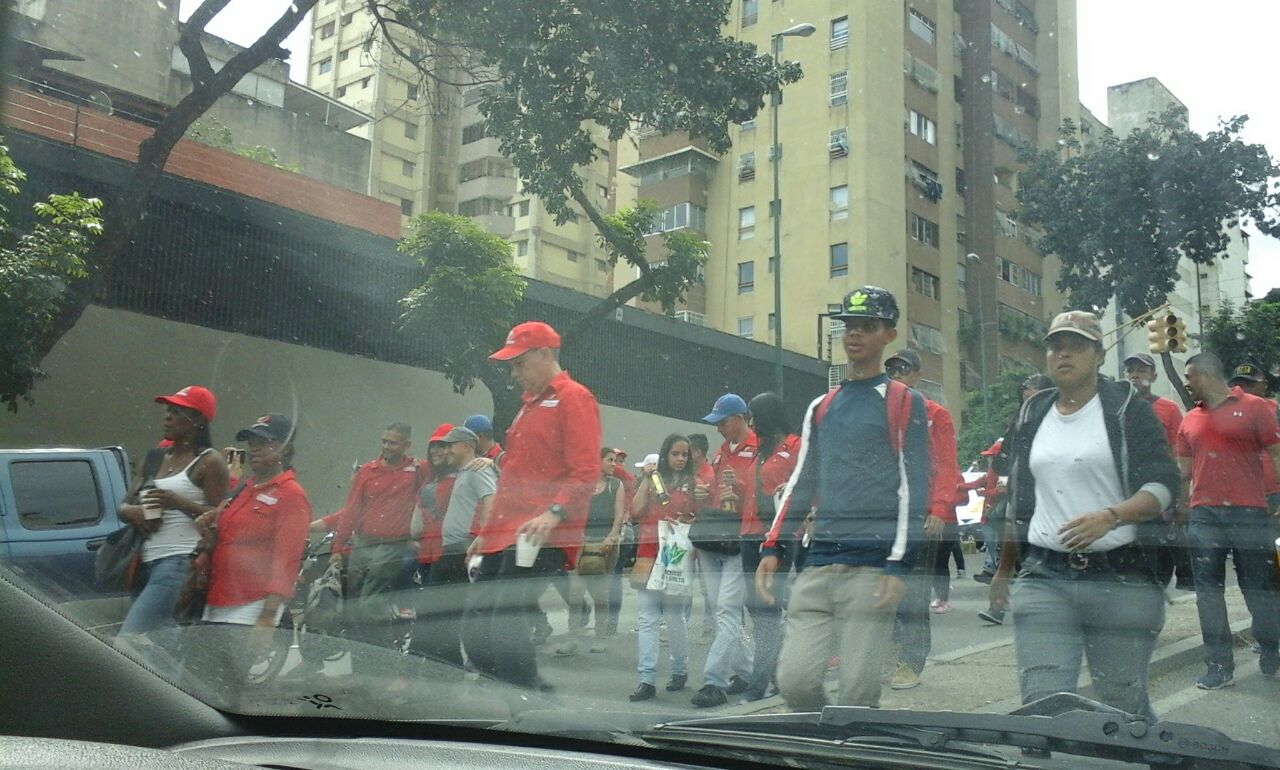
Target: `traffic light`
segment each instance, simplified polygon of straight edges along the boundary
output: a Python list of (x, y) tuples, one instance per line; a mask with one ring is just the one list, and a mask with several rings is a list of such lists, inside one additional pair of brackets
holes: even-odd
[(1174, 313), (1166, 313), (1151, 320), (1147, 323), (1149, 346), (1149, 351), (1154, 354), (1171, 353), (1183, 353), (1187, 351), (1187, 340), (1184, 322)]

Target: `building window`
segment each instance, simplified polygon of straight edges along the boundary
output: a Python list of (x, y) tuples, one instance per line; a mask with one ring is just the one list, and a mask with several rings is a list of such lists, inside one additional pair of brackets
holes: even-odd
[(517, 257), (527, 257), (529, 252), (529, 244), (528, 239), (517, 241), (515, 245), (515, 253)]
[(945, 350), (941, 331), (933, 327), (918, 323), (912, 322), (910, 326), (911, 342), (914, 347), (935, 354), (943, 354)]
[(737, 173), (739, 181), (746, 181), (754, 179), (756, 165), (754, 152), (747, 152), (739, 155), (737, 163)]
[(830, 255), (830, 276), (834, 278), (839, 277), (847, 276), (848, 272), (848, 243), (831, 244), (829, 251)]
[(331, 57), (328, 57), (318, 62), (317, 67), (318, 74), (323, 75), (332, 71), (333, 67), (333, 61)]
[(937, 145), (937, 125), (931, 118), (908, 108), (906, 116), (907, 130), (913, 135), (931, 145)]
[(414, 203), (411, 199), (401, 199), (400, 200), (400, 209), (403, 216), (412, 216), (414, 212)]
[(940, 281), (939, 277), (928, 272), (912, 266), (911, 271), (911, 280), (912, 288), (917, 292), (931, 299), (940, 299)]
[(367, 89), (371, 83), (371, 77), (364, 77), (361, 82), (361, 89)]
[(320, 40), (328, 39), (334, 36), (336, 27), (335, 22), (331, 21), (323, 25), (320, 29)]
[(908, 231), (912, 238), (926, 245), (937, 248), (940, 242), (938, 225), (910, 211), (908, 219)]
[(609, 188), (604, 185), (597, 185), (597, 193), (598, 197), (605, 199), (609, 198)]
[(829, 77), (829, 106), (836, 106), (846, 104), (848, 91), (847, 84), (847, 71), (833, 72)]
[(419, 94), (419, 86), (416, 84), (406, 84), (406, 98), (410, 101), (417, 101)]
[(462, 135), (462, 144), (466, 145), (480, 140), (486, 137), (485, 126), (483, 123), (474, 123), (463, 128)]
[(771, 312), (767, 314), (767, 329), (771, 336), (774, 331), (776, 324), (776, 313)]
[(644, 235), (650, 235), (682, 229), (687, 227), (702, 232), (706, 231), (706, 208), (688, 202), (684, 202), (655, 213)]
[(830, 33), (829, 46), (830, 50), (835, 50), (846, 47), (848, 43), (849, 35), (848, 16), (832, 20), (830, 28)]
[(581, 256), (578, 252), (571, 250), (566, 250), (566, 256), (569, 262), (578, 262)]
[(1042, 280), (1040, 275), (1006, 259), (997, 257), (997, 270), (999, 278), (1004, 281), (1020, 288), (1036, 296), (1041, 296)]
[(931, 46), (936, 45), (936, 30), (933, 21), (915, 9), (908, 9), (908, 25), (911, 32)]
[(742, 317), (737, 319), (737, 332), (739, 336), (750, 338), (754, 336), (754, 316)]
[(339, 61), (348, 61), (352, 48), (347, 48), (349, 49), (342, 50), (339, 55)]
[(403, 125), (404, 136), (409, 139), (416, 139), (418, 135), (418, 127), (417, 123), (405, 121)]
[(402, 175), (408, 177), (414, 177), (416, 170), (416, 165), (414, 162), (406, 160), (402, 160)]
[(829, 198), (830, 212), (830, 221), (837, 221), (846, 219), (848, 215), (848, 185), (842, 185), (830, 188)]
[(746, 132), (755, 130), (757, 125), (756, 123), (756, 119), (753, 119), (743, 122), (740, 127), (740, 132)]
[(739, 208), (739, 221), (738, 238), (740, 241), (754, 238), (755, 214), (755, 210), (754, 206)]
[(530, 214), (530, 201), (527, 199), (516, 204), (516, 216), (521, 217), (528, 217)]
[(758, 13), (758, 0), (742, 0), (742, 15), (741, 26), (746, 27), (754, 25), (757, 21)]
[(346, 26), (352, 23), (354, 15), (354, 12), (350, 12), (340, 17), (340, 26)]
[(596, 258), (595, 261), (597, 269), (602, 272), (606, 272), (608, 269), (608, 262), (602, 259)]
[(847, 131), (847, 127), (842, 127), (833, 129), (829, 132), (829, 155), (832, 159), (844, 157), (848, 155), (849, 149)]
[(339, 98), (345, 97), (347, 92), (347, 86), (339, 86), (336, 90), (336, 96)]
[(742, 262), (738, 264), (737, 270), (738, 274), (737, 279), (737, 294), (751, 293), (754, 288), (754, 262)]

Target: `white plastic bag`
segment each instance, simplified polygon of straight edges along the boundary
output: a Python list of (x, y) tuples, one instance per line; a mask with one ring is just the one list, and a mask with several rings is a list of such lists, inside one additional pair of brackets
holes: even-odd
[(658, 525), (658, 554), (646, 588), (650, 590), (660, 591), (670, 595), (685, 596), (690, 594), (693, 577), (692, 566), (692, 545), (689, 539), (690, 524), (661, 520)]

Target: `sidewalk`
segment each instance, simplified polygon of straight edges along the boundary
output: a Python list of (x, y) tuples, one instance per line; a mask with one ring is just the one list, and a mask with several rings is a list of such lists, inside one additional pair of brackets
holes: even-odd
[[(1011, 638), (980, 643), (935, 656), (931, 656), (921, 678), (923, 684), (911, 690), (894, 691), (886, 684), (881, 696), (881, 707), (968, 712), (1006, 713), (1020, 705), (1013, 645)], [(1194, 593), (1176, 592), (1167, 608), (1167, 616), (1152, 663), (1152, 679), (1181, 667), (1198, 665), (1203, 652)], [(787, 709), (780, 696), (717, 710), (717, 715), (740, 715), (783, 712)], [(1247, 631), (1250, 621), (1242, 596), (1238, 590), (1227, 590), (1228, 615), (1235, 633)], [(1088, 695), (1092, 687), (1085, 664), (1080, 681), (1080, 693)], [(836, 683), (834, 672), (829, 676), (827, 687), (831, 702), (835, 701)]]

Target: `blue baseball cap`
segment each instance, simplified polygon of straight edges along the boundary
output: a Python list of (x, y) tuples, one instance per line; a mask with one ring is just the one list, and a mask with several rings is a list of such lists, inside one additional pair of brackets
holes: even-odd
[(747, 414), (749, 410), (747, 405), (743, 398), (736, 394), (730, 393), (722, 396), (715, 402), (712, 412), (703, 418), (704, 423), (718, 424), (730, 416)]
[(493, 427), (490, 418), (481, 414), (477, 414), (467, 417), (464, 421), (463, 426), (474, 433), (479, 434), (493, 434)]

